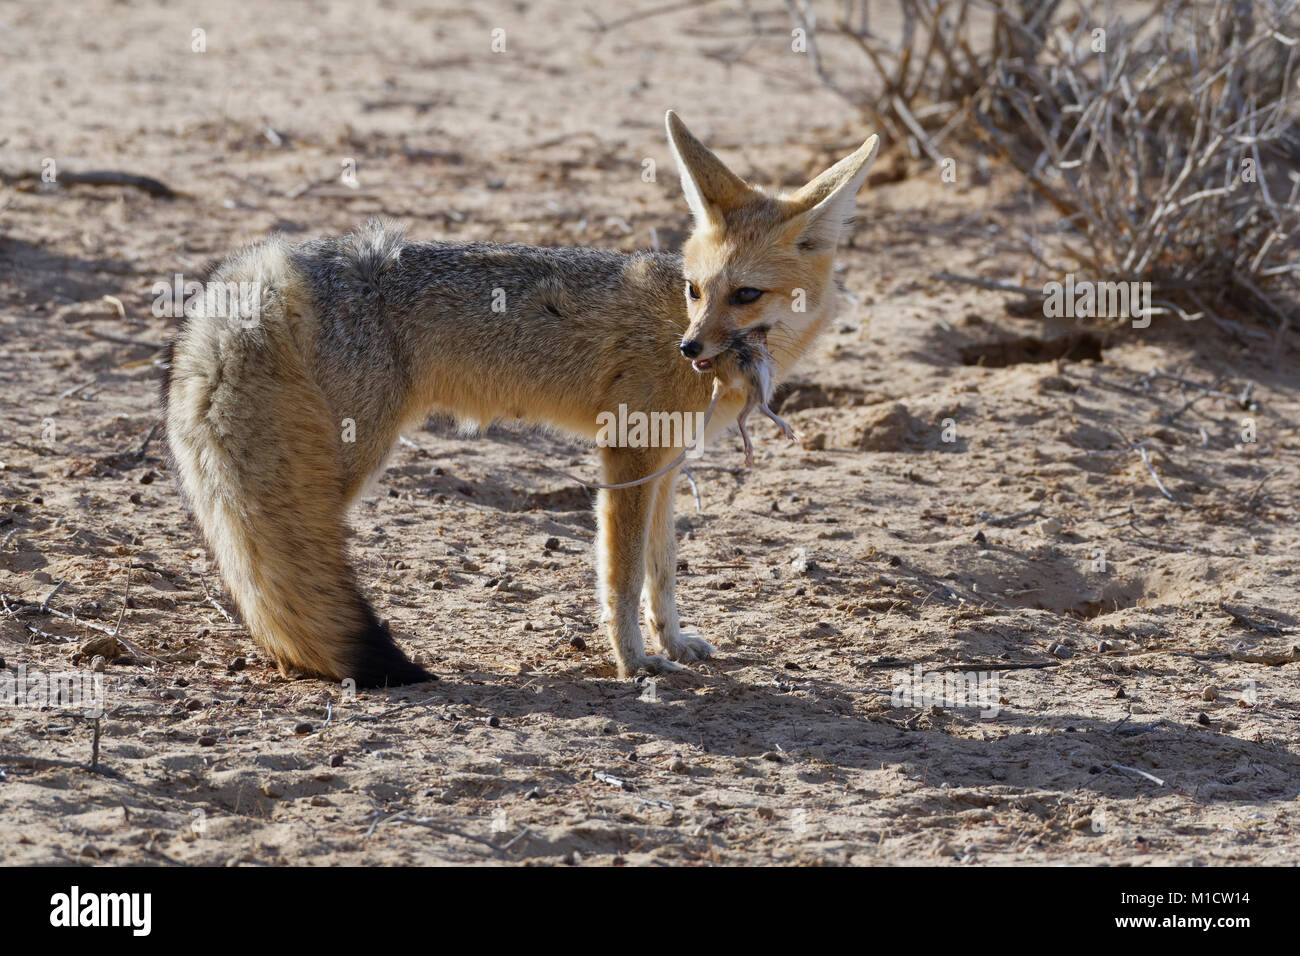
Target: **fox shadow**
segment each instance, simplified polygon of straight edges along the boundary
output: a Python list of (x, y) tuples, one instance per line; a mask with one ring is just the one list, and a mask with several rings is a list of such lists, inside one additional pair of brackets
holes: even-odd
[[(1224, 734), (1216, 719), (1208, 728), (1195, 723), (1116, 721), (1073, 712), (1042, 717), (1022, 706), (999, 706), (996, 715), (981, 719), (976, 709), (865, 706), (870, 699), (886, 700), (880, 692), (817, 678), (800, 677), (796, 688), (740, 682), (717, 670), (660, 676), (650, 697), (644, 683), (530, 674), (525, 688), (510, 679), (488, 679), (482, 684), (441, 683), (449, 699), (471, 707), (488, 700), (507, 728), (510, 721), (541, 713), (564, 722), (597, 716), (617, 726), (619, 733), (703, 748), (707, 753), (755, 761), (789, 763), (802, 780), (825, 783), (848, 772), (890, 765), (911, 778), (957, 787), (1006, 787), (1067, 793), (1082, 790), (1117, 799), (1180, 793), (1202, 802), (1293, 800), (1300, 792), (1300, 756), (1285, 749)], [(635, 787), (636, 771), (620, 772)], [(973, 733), (973, 724), (986, 727), (984, 735)]]

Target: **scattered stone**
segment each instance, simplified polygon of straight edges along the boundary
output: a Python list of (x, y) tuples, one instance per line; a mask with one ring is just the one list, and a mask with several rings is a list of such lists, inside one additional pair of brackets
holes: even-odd
[(1048, 647), (1048, 652), (1059, 659), (1069, 659), (1073, 657), (1074, 653), (1071, 649), (1060, 643), (1054, 643)]
[(78, 648), (78, 652), (85, 657), (90, 658), (101, 656), (111, 661), (116, 659), (124, 653), (124, 649), (115, 636), (111, 635), (98, 635), (83, 642)]
[(238, 672), (244, 670), (247, 666), (247, 662), (246, 658), (242, 656), (238, 656), (231, 660), (228, 666), (228, 670), (232, 672)]
[(1063, 526), (1061, 522), (1055, 518), (1045, 518), (1038, 521), (1035, 527), (1038, 534), (1045, 537), (1056, 535), (1062, 530)]
[(203, 747), (213, 747), (217, 742), (217, 737), (206, 735), (198, 737), (197, 742), (198, 746)]

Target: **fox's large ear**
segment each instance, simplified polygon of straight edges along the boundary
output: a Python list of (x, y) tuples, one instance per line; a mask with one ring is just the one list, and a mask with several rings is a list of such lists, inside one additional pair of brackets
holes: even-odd
[(794, 221), (800, 226), (800, 245), (809, 249), (834, 248), (844, 225), (852, 217), (856, 195), (865, 180), (869, 168), (877, 152), (879, 137), (872, 134), (857, 151), (841, 160), (786, 199), (795, 209)]
[(673, 111), (669, 110), (665, 116), (669, 142), (680, 172), (683, 191), (697, 226), (720, 224), (722, 215), (752, 198), (752, 191), (748, 185), (728, 169), (715, 154), (694, 137)]

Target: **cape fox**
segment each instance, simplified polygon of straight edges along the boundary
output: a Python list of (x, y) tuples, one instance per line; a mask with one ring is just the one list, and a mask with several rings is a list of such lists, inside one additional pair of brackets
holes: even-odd
[[(690, 414), (716, 406), (705, 440), (754, 407), (766, 409), (771, 387), (809, 346), (833, 313), (832, 258), (877, 147), (878, 136), (790, 195), (771, 195), (736, 176), (669, 111), (666, 128), (695, 226), (680, 255), (481, 243), (415, 242), (378, 222), (350, 234), (291, 246), (275, 237), (235, 253), (216, 268), (212, 282), (251, 284), (260, 291), (254, 322), (197, 307), (175, 336), (163, 389), (167, 437), (180, 485), (252, 635), (276, 660), (284, 676), (299, 673), (375, 687), (433, 679), (400, 651), (360, 590), (346, 553), (346, 511), (403, 430), (437, 410), (477, 424), (512, 418), (596, 437), (598, 415), (620, 408)], [(715, 653), (705, 638), (681, 632), (675, 605), (674, 468), (652, 480), (598, 493), (597, 561), (600, 598), (620, 676), (674, 669)], [(672, 462), (676, 448), (601, 447), (604, 482), (634, 482)], [(647, 654), (637, 618), (643, 600), (648, 631), (661, 654)]]

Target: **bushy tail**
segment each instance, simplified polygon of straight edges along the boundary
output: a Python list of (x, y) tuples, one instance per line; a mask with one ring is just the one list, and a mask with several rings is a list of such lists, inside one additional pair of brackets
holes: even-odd
[(164, 391), (167, 433), (176, 471), (190, 506), (216, 558), (225, 581), (254, 638), (274, 656), (285, 675), (297, 671), (337, 681), (353, 678), (358, 686), (397, 685), (435, 679), (403, 654), (360, 592), (346, 556), (345, 495), (338, 429), (320, 392), (307, 373), (293, 340), (293, 277), (282, 253), (271, 247), (258, 262), (247, 254), (241, 266), (279, 273), (267, 276), (280, 291), (263, 309), (260, 324), (249, 330), (223, 319), (193, 318), (176, 338)]

